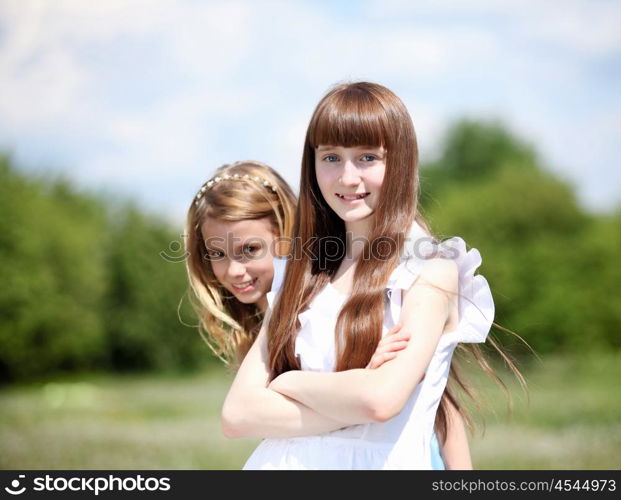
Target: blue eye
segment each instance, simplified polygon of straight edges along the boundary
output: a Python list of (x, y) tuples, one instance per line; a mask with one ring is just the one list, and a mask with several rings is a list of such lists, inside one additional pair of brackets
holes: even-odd
[(369, 154), (365, 154), (367, 155), (363, 155), (361, 159), (366, 162), (372, 162), (378, 159), (377, 158), (375, 155)]
[(331, 162), (335, 162), (338, 161), (338, 157), (335, 155), (326, 155), (323, 159), (323, 161)]
[(256, 253), (259, 249), (260, 248), (254, 245), (247, 245), (243, 247), (243, 251), (244, 255), (252, 255)]
[(223, 252), (214, 250), (208, 250), (207, 252), (207, 256), (211, 259), (219, 259), (223, 257), (225, 257), (224, 256)]

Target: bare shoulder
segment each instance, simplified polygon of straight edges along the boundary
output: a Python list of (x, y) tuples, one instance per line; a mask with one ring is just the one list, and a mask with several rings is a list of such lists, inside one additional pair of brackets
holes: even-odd
[(445, 330), (450, 322), (457, 314), (457, 297), (459, 276), (457, 263), (453, 260), (439, 257), (429, 259), (425, 262), (418, 277), (404, 295), (402, 303), (402, 316), (405, 327), (409, 327), (416, 331), (427, 332), (421, 335), (425, 338), (438, 340), (440, 336)]
[(436, 257), (428, 260), (423, 266), (419, 277), (412, 287), (429, 285), (451, 292), (457, 292), (458, 288), (459, 273), (457, 263), (452, 259)]

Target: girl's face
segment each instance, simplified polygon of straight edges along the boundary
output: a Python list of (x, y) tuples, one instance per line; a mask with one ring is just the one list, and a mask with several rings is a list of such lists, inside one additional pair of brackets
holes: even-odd
[(223, 221), (207, 217), (202, 225), (201, 229), (214, 275), (221, 285), (230, 292), (241, 302), (247, 304), (256, 303), (264, 312), (267, 307), (266, 293), (270, 291), (274, 274), (273, 261), (274, 240), (277, 236), (273, 231), (269, 218), (237, 221)]
[(316, 177), (322, 194), (327, 203), (347, 224), (362, 220), (372, 215), (377, 205), (385, 171), (385, 162), (386, 152), (384, 148), (364, 147), (353, 147), (349, 148), (338, 146), (321, 145), (316, 148), (315, 155), (315, 167)]

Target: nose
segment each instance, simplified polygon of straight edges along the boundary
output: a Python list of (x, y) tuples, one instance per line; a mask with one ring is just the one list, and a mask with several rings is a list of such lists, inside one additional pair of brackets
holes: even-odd
[(359, 171), (356, 165), (352, 161), (346, 160), (343, 166), (342, 174), (340, 179), (340, 183), (344, 186), (357, 186), (360, 182), (360, 178)]
[(233, 259), (231, 259), (228, 266), (227, 270), (227, 274), (230, 278), (234, 279), (239, 278), (244, 276), (246, 272), (245, 266), (243, 263)]

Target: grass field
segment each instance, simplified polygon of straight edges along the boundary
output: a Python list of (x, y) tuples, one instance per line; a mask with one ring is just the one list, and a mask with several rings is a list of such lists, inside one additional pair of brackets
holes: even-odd
[[(198, 375), (188, 376), (90, 376), (5, 388), (0, 391), (0, 469), (240, 469), (258, 440), (228, 440), (222, 437), (219, 425), (219, 409), (231, 379), (218, 370)], [(507, 415), (504, 394), (485, 378), (474, 377), (487, 404), (482, 411), (486, 422), (485, 433), (478, 432), (470, 439), (473, 459), (477, 469), (621, 469), (621, 354), (578, 358), (547, 357), (526, 372), (529, 385), (530, 404), (514, 383), (509, 385), (514, 396), (514, 408), (511, 418)]]

